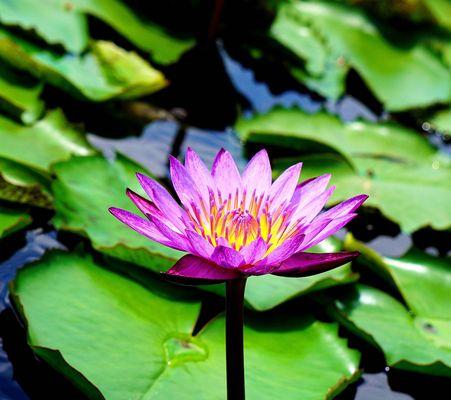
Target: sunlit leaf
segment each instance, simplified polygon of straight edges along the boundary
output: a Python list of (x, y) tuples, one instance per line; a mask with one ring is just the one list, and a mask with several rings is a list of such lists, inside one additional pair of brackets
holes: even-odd
[(94, 153), (83, 135), (72, 127), (65, 118), (63, 113), (59, 110), (55, 110), (48, 113), (44, 119), (37, 121), (33, 126), (24, 126), (2, 116), (0, 116), (0, 157), (20, 164), (43, 173), (49, 172), (50, 166), (56, 162), (68, 159), (73, 155), (86, 155)]
[[(437, 103), (445, 103), (450, 100), (451, 86), (451, 78), (448, 67), (441, 60), (421, 39), (399, 31), (394, 33), (356, 7), (326, 1), (294, 1), (286, 5), (282, 2), (279, 11), (284, 17), (283, 21), (278, 17), (272, 31), (273, 36), (289, 49), (307, 62), (306, 68), (312, 80), (333, 75), (335, 82), (332, 87), (317, 87), (320, 93), (337, 97), (338, 90), (343, 84), (344, 74), (338, 72), (344, 65), (348, 65), (357, 71), (374, 94), (384, 105), (386, 109), (396, 111), (425, 106)], [(328, 64), (328, 69), (324, 68), (325, 59), (332, 60)], [(289, 30), (293, 34), (288, 37), (284, 33)], [(304, 83), (312, 87), (308, 79)], [(302, 43), (307, 45), (300, 49)]]
[(15, 202), (22, 203), (45, 208), (52, 208), (52, 198), (50, 192), (50, 180), (42, 174), (13, 161), (5, 159), (0, 157), (0, 199)]
[[(400, 302), (388, 294), (378, 289), (358, 283), (352, 290), (344, 291), (336, 297), (330, 311), (339, 320), (350, 330), (361, 336), (372, 344), (381, 348), (390, 366), (411, 371), (447, 376), (451, 376), (451, 350), (449, 346), (451, 333), (449, 329), (449, 312), (445, 316), (444, 325), (439, 324), (435, 326), (423, 319), (421, 314), (410, 313)], [(437, 334), (441, 335), (440, 340), (434, 339)]]
[[(451, 201), (451, 189), (448, 183), (451, 178), (450, 160), (436, 151), (425, 138), (411, 130), (392, 123), (379, 123), (361, 122), (343, 123), (337, 117), (322, 113), (310, 115), (295, 109), (277, 109), (266, 114), (239, 121), (236, 128), (242, 139), (252, 143), (281, 146), (300, 153), (299, 157), (303, 162), (303, 180), (329, 172), (333, 174), (332, 182), (337, 187), (331, 199), (330, 205), (359, 193), (366, 193), (370, 196), (365, 205), (379, 208), (389, 218), (399, 223), (402, 229), (407, 232), (412, 232), (424, 226), (430, 225), (437, 229), (447, 229), (451, 224), (451, 212), (448, 206)], [(274, 164), (277, 172), (294, 163), (293, 159), (279, 161)]]
[(140, 49), (151, 53), (153, 59), (159, 63), (166, 64), (174, 62), (186, 51), (194, 45), (194, 40), (176, 38), (167, 33), (160, 27), (137, 15), (125, 4), (119, 0), (45, 0), (45, 2), (37, 2), (33, 0), (16, 0), (0, 2), (0, 20), (3, 24), (12, 25), (18, 25), (25, 29), (33, 29), (50, 44), (60, 43), (70, 52), (80, 53), (88, 47), (89, 38), (87, 17), (91, 16), (100, 20), (118, 32)]
[(357, 250), (362, 254), (358, 261), (364, 264), (396, 286), (409, 308), (416, 316), (416, 323), (428, 328), (423, 331), (430, 335), (430, 339), (448, 348), (451, 338), (451, 320), (449, 313), (451, 306), (451, 287), (450, 258), (446, 259), (430, 256), (414, 248), (401, 258), (393, 258), (380, 256), (377, 252), (369, 248), (349, 235), (345, 240), (347, 250)]
[(56, 178), (52, 186), (55, 202), (56, 215), (54, 221), (55, 225), (60, 229), (74, 231), (88, 236), (96, 249), (126, 261), (132, 262), (156, 272), (168, 269), (184, 254), (150, 240), (117, 221), (108, 211), (109, 207), (113, 206), (140, 213), (125, 194), (125, 189), (129, 187), (138, 192), (142, 192), (135, 176), (136, 172), (143, 172), (143, 168), (119, 154), (115, 162), (110, 162), (100, 156), (73, 158), (69, 161), (58, 164), (54, 167)]
[[(20, 272), (14, 286), (14, 297), (27, 322), (30, 343), (36, 353), (68, 377), (91, 398), (124, 399), (141, 399), (222, 400), (225, 396), (224, 320), (221, 316), (209, 324), (194, 338), (192, 332), (199, 308), (199, 302), (183, 302), (173, 297), (174, 293), (156, 281), (147, 290), (136, 283), (99, 267), (88, 257), (73, 253), (67, 254), (55, 253), (49, 255), (36, 265), (28, 267)], [(245, 348), (247, 383), (247, 398), (252, 399), (275, 399), (283, 393), (285, 399), (330, 399), (358, 376), (359, 353), (347, 347), (345, 339), (339, 337), (337, 325), (316, 321), (306, 311), (300, 310), (296, 316), (267, 315), (261, 318), (248, 317), (245, 329)]]
[(31, 223), (31, 218), (26, 212), (19, 210), (4, 207), (0, 207), (0, 239), (10, 234), (23, 228)]
[(62, 55), (15, 36), (7, 30), (0, 28), (0, 58), (12, 67), (27, 71), (31, 74), (73, 94), (95, 101), (103, 101), (115, 98), (126, 98), (142, 96), (155, 92), (166, 85), (164, 76), (136, 53), (125, 51), (111, 42), (103, 41), (93, 41), (88, 52), (81, 55), (76, 55), (68, 53)]
[(3, 65), (0, 65), (0, 106), (9, 113), (20, 118), (25, 123), (32, 123), (41, 115), (44, 109), (44, 102), (40, 98), (42, 90), (42, 84), (25, 79), (17, 73)]

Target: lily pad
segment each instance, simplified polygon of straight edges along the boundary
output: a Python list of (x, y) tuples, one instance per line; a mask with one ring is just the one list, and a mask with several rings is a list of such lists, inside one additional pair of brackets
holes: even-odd
[(25, 227), (31, 223), (31, 218), (26, 212), (10, 208), (0, 207), (0, 239), (8, 235)]
[(427, 120), (436, 131), (447, 133), (445, 134), (451, 135), (451, 108), (441, 110), (435, 113), (428, 119)]
[(0, 65), (0, 106), (12, 115), (17, 116), (25, 123), (32, 123), (41, 115), (44, 109), (44, 103), (40, 98), (43, 86), (42, 83), (25, 79), (13, 70), (3, 65)]
[(129, 98), (147, 95), (163, 88), (167, 83), (163, 75), (138, 55), (133, 52), (128, 52), (111, 42), (103, 41), (93, 41), (89, 51), (79, 56), (70, 53), (60, 54), (27, 41), (14, 35), (5, 29), (0, 28), (0, 58), (12, 67), (24, 70), (35, 76), (71, 93), (93, 101), (103, 101), (115, 98)]
[(142, 50), (150, 52), (154, 60), (159, 63), (166, 64), (174, 62), (186, 51), (194, 45), (194, 40), (176, 38), (167, 33), (160, 27), (137, 15), (120, 0), (46, 0), (44, 4), (31, 0), (15, 0), (0, 3), (0, 21), (7, 25), (18, 25), (25, 29), (33, 29), (50, 44), (62, 44), (69, 52), (80, 53), (88, 47), (89, 37), (87, 15), (97, 18), (114, 29)]
[[(385, 29), (379, 21), (374, 21), (360, 8), (332, 2), (316, 1), (295, 1), (288, 4), (282, 3), (279, 12), (285, 15), (284, 25), (293, 24), (298, 27), (289, 29), (298, 32), (288, 39), (281, 33), (290, 28), (273, 28), (272, 34), (285, 46), (307, 62), (307, 72), (315, 78), (308, 69), (314, 64), (323, 65), (325, 59), (333, 59), (336, 63), (329, 63), (329, 70), (322, 69), (319, 73), (335, 76), (335, 91), (345, 74), (340, 75), (338, 71), (348, 65), (357, 71), (376, 96), (388, 110), (397, 111), (421, 107), (437, 103), (446, 103), (450, 100), (451, 86), (451, 78), (448, 68), (420, 38), (416, 39), (413, 35), (408, 36), (401, 32), (391, 32), (391, 29)], [(299, 38), (316, 49), (307, 55), (303, 52), (299, 53)], [(276, 24), (281, 24), (280, 19), (276, 19)], [(381, 63), (380, 60), (389, 60)]]
[[(149, 291), (132, 281), (99, 267), (89, 257), (74, 253), (68, 254), (52, 253), (35, 265), (21, 270), (13, 288), (14, 298), (27, 323), (29, 342), (35, 352), (77, 384), (90, 398), (125, 399), (224, 399), (225, 391), (224, 322), (221, 316), (209, 324), (196, 336), (191, 335), (199, 309), (198, 301), (184, 302), (173, 298), (173, 291), (167, 292), (157, 281)], [(300, 310), (298, 315), (290, 317), (268, 315), (260, 319), (250, 318), (245, 329), (245, 349), (248, 399), (275, 399), (283, 392), (285, 399), (304, 399), (309, 400), (331, 398), (358, 376), (359, 353), (347, 347), (346, 340), (339, 337), (337, 325), (316, 321), (306, 312)]]
[(380, 275), (396, 286), (409, 308), (417, 317), (417, 321), (421, 321), (421, 325), (429, 327), (424, 331), (430, 334), (431, 339), (450, 349), (451, 335), (451, 320), (449, 311), (451, 307), (451, 284), (450, 259), (439, 258), (428, 255), (417, 249), (413, 248), (407, 254), (400, 258), (383, 257), (349, 235), (345, 241), (345, 249), (361, 251), (359, 261), (364, 263)]
[(291, 3), (282, 3), (279, 7), (274, 21), (270, 29), (270, 33), (271, 37), (288, 49), (296, 56), (306, 64), (303, 66), (293, 63), (289, 68), (292, 74), (309, 88), (328, 98), (337, 99), (345, 92), (345, 80), (349, 67), (343, 61), (338, 54), (333, 51), (321, 37), (320, 33), (314, 30), (312, 26), (306, 23), (303, 17)]
[[(304, 180), (328, 172), (333, 174), (332, 183), (337, 186), (329, 204), (333, 204), (359, 193), (369, 194), (369, 198), (365, 205), (379, 208), (385, 216), (400, 224), (403, 231), (411, 232), (428, 225), (438, 229), (448, 229), (451, 225), (451, 212), (448, 205), (451, 201), (451, 189), (448, 183), (451, 178), (450, 159), (436, 151), (427, 140), (416, 132), (393, 123), (374, 123), (357, 121), (345, 124), (336, 117), (323, 113), (309, 115), (297, 109), (275, 109), (267, 114), (240, 120), (236, 126), (239, 136), (246, 141), (287, 147), (309, 155), (298, 156), (304, 162), (302, 176)], [(275, 170), (280, 171), (295, 160), (278, 160), (275, 164)]]
[[(443, 327), (439, 325), (434, 326), (423, 320), (422, 315), (414, 315), (397, 300), (381, 290), (369, 286), (358, 284), (351, 290), (342, 293), (336, 297), (330, 310), (334, 316), (348, 328), (382, 350), (389, 366), (406, 370), (451, 377), (451, 361), (450, 334), (449, 330), (441, 333), (447, 337), (447, 342), (432, 339)], [(447, 323), (449, 327), (449, 311)]]
[(115, 161), (109, 161), (100, 156), (75, 157), (66, 162), (54, 165), (54, 171), (56, 178), (52, 186), (52, 191), (55, 198), (55, 204), (56, 214), (53, 222), (57, 228), (81, 233), (89, 237), (95, 249), (123, 260), (132, 262), (146, 268), (158, 272), (169, 269), (184, 253), (166, 247), (150, 240), (125, 226), (110, 215), (107, 208), (114, 206), (136, 212), (135, 207), (125, 194), (125, 189), (129, 187), (138, 192), (143, 194), (135, 176), (136, 172), (148, 173), (140, 166), (123, 156), (118, 155)]
[(52, 197), (50, 193), (50, 180), (41, 174), (22, 165), (13, 161), (0, 157), (0, 199), (15, 202), (22, 203), (45, 208), (52, 208)]
[[(338, 268), (318, 274), (301, 278), (289, 278), (272, 275), (266, 275), (255, 277), (249, 277), (246, 284), (245, 299), (246, 304), (253, 309), (260, 311), (267, 311), (293, 298), (313, 292), (335, 286), (354, 282), (358, 279), (358, 275), (352, 271), (350, 262)], [(310, 250), (313, 252), (335, 252), (342, 249), (341, 242), (337, 239), (333, 238), (329, 238)], [(222, 285), (214, 285), (202, 286), (202, 289), (213, 292), (217, 294), (225, 296), (225, 287)]]
[(92, 148), (81, 133), (73, 128), (66, 120), (63, 113), (59, 110), (55, 110), (48, 113), (45, 118), (37, 122), (31, 126), (24, 126), (2, 116), (0, 116), (0, 157), (14, 162), (35, 170), (43, 174), (48, 173), (51, 165), (56, 162), (68, 159), (73, 155), (86, 155), (94, 153)]

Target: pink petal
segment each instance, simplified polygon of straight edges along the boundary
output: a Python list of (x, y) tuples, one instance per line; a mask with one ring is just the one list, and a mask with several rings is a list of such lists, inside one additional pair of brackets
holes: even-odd
[(208, 284), (213, 284), (220, 283), (225, 281), (239, 278), (241, 275), (237, 272), (230, 269), (224, 269), (202, 258), (191, 255), (185, 255), (168, 271), (164, 275), (166, 279), (178, 283), (191, 285)]
[(300, 252), (314, 246), (335, 233), (344, 226), (357, 216), (357, 214), (349, 214), (344, 216), (330, 221), (323, 230), (322, 230), (308, 242), (305, 242), (299, 249)]
[(171, 241), (163, 235), (161, 233), (155, 226), (153, 223), (134, 214), (128, 211), (113, 207), (109, 207), (109, 212), (120, 221), (134, 230), (139, 233), (145, 236), (154, 241), (158, 242), (167, 246), (171, 246)]
[(185, 167), (187, 171), (198, 188), (204, 199), (208, 203), (210, 192), (210, 190), (215, 188), (215, 186), (210, 172), (204, 163), (194, 150), (188, 147), (185, 157)]
[(299, 233), (286, 240), (278, 247), (267, 256), (267, 261), (268, 265), (276, 265), (291, 256), (299, 247), (306, 237), (303, 233)]
[(242, 175), (242, 179), (243, 185), (248, 195), (249, 201), (251, 195), (255, 194), (257, 196), (269, 190), (272, 180), (272, 172), (270, 162), (266, 150), (261, 150), (249, 161)]
[(326, 174), (321, 176), (304, 181), (296, 187), (296, 189), (292, 199), (292, 203), (298, 204), (298, 207), (303, 207), (309, 203), (324, 192), (331, 178), (331, 174)]
[(158, 208), (173, 224), (178, 229), (182, 232), (185, 228), (183, 221), (186, 217), (186, 213), (163, 186), (154, 180), (142, 174), (137, 173), (137, 177), (140, 184), (148, 195)]
[(344, 201), (341, 203), (331, 208), (318, 217), (323, 218), (336, 218), (341, 217), (347, 214), (352, 213), (358, 208), (359, 208), (364, 201), (368, 198), (368, 195), (364, 194), (359, 195)]
[(171, 247), (183, 251), (188, 251), (190, 246), (189, 242), (186, 237), (179, 233), (175, 231), (168, 226), (160, 219), (150, 215), (147, 215), (148, 219), (153, 223), (160, 233), (168, 239), (171, 243)]
[(191, 246), (191, 253), (207, 259), (209, 259), (214, 251), (214, 247), (203, 237), (196, 232), (187, 229), (186, 234)]
[(126, 192), (127, 195), (144, 215), (151, 215), (163, 221), (167, 225), (171, 227), (171, 229), (179, 229), (173, 225), (170, 219), (159, 210), (154, 203), (136, 193), (130, 189), (127, 189)]
[(335, 186), (332, 186), (326, 190), (307, 204), (301, 207), (300, 206), (293, 216), (293, 220), (298, 220), (302, 217), (302, 223), (308, 223), (314, 219), (324, 207), (326, 203), (332, 194), (335, 189)]
[(246, 264), (252, 264), (257, 261), (263, 258), (267, 250), (267, 245), (265, 241), (260, 237), (241, 249), (240, 253), (244, 258)]
[(232, 248), (223, 246), (217, 246), (212, 254), (211, 259), (214, 263), (224, 268), (237, 268), (245, 263), (244, 259), (242, 255), (237, 251)]
[(304, 253), (300, 252), (293, 255), (282, 263), (279, 268), (272, 272), (272, 274), (281, 276), (292, 277), (300, 277), (307, 276), (323, 272), (337, 267), (349, 262), (358, 256), (360, 252), (348, 252), (326, 253), (322, 253), (318, 254), (314, 253)]
[(269, 199), (271, 202), (271, 210), (276, 210), (281, 204), (285, 202), (288, 204), (293, 196), (295, 190), (299, 179), (302, 163), (299, 163), (294, 165), (289, 168), (281, 175), (276, 180), (272, 185), (269, 191)]
[(229, 194), (235, 194), (237, 189), (241, 190), (242, 186), (240, 174), (233, 158), (229, 152), (223, 149), (221, 149), (218, 153), (213, 163), (211, 173), (217, 188), (220, 192), (224, 200)]
[(175, 190), (181, 202), (185, 206), (186, 210), (191, 208), (191, 203), (193, 203), (200, 206), (199, 202), (200, 198), (200, 194), (198, 190), (196, 185), (184, 166), (175, 158), (173, 156), (169, 156), (170, 166), (170, 170), (171, 180)]

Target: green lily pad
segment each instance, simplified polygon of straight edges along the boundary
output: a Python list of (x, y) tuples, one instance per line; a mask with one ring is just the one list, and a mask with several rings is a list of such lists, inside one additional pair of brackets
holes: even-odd
[(174, 264), (184, 253), (171, 249), (150, 240), (134, 231), (115, 219), (108, 211), (109, 207), (113, 206), (139, 213), (134, 205), (125, 194), (125, 189), (129, 187), (138, 192), (143, 194), (135, 175), (139, 171), (149, 174), (143, 168), (123, 156), (119, 155), (113, 163), (100, 156), (75, 157), (66, 162), (56, 164), (53, 169), (57, 179), (53, 182), (52, 189), (55, 200), (56, 215), (53, 222), (57, 228), (81, 233), (89, 237), (95, 249), (107, 254), (139, 265), (157, 272), (166, 270)]
[(52, 208), (52, 197), (50, 193), (50, 180), (41, 174), (22, 165), (13, 161), (0, 157), (0, 199), (15, 202), (46, 208)]
[(39, 46), (16, 36), (4, 29), (0, 28), (0, 58), (12, 67), (27, 71), (31, 74), (75, 95), (94, 101), (103, 101), (115, 98), (129, 98), (143, 96), (154, 92), (166, 86), (167, 82), (162, 74), (134, 52), (128, 52), (111, 42), (103, 41), (93, 41), (89, 51), (81, 55), (75, 55), (68, 53), (61, 55), (50, 50)]
[[(448, 206), (451, 201), (451, 189), (448, 183), (451, 178), (450, 159), (438, 152), (424, 137), (411, 130), (392, 123), (374, 123), (357, 121), (349, 123), (344, 123), (334, 116), (323, 113), (309, 115), (297, 109), (275, 109), (267, 114), (241, 120), (237, 123), (236, 128), (241, 138), (246, 141), (286, 147), (306, 155), (298, 157), (304, 162), (302, 175), (303, 179), (309, 178), (329, 172), (333, 175), (332, 181), (337, 187), (329, 203), (333, 204), (359, 193), (366, 193), (370, 196), (365, 205), (379, 208), (385, 216), (400, 224), (403, 231), (411, 232), (428, 225), (438, 229), (448, 229), (451, 225), (451, 212)], [(275, 161), (275, 170), (279, 172), (296, 160), (291, 159)]]
[(25, 227), (31, 223), (31, 218), (26, 212), (10, 208), (0, 207), (0, 238), (6, 237), (8, 235)]
[[(360, 8), (332, 2), (316, 1), (295, 1), (288, 4), (282, 4), (278, 12), (284, 15), (282, 22), (277, 18), (272, 33), (281, 43), (307, 63), (306, 72), (314, 78), (311, 66), (323, 66), (325, 58), (333, 61), (328, 63), (329, 69), (319, 68), (323, 78), (328, 75), (335, 77), (332, 91), (326, 86), (333, 97), (337, 97), (337, 88), (343, 87), (344, 74), (338, 72), (348, 65), (357, 71), (375, 95), (389, 111), (398, 111), (421, 107), (437, 103), (446, 103), (450, 100), (451, 86), (451, 78), (447, 67), (423, 41), (399, 32), (394, 33), (383, 27), (381, 23), (370, 18)], [(307, 45), (301, 53), (299, 47), (301, 42), (307, 44), (309, 49), (313, 47), (315, 51), (311, 51), (306, 55)], [(283, 33), (289, 30), (296, 33), (288, 38)], [(386, 39), (391, 35), (396, 41)], [(319, 87), (319, 92), (327, 93)], [(283, 24), (283, 29), (277, 26)], [(313, 72), (319, 73), (317, 68)], [(305, 83), (309, 85), (308, 79)]]
[(337, 99), (345, 92), (345, 80), (349, 67), (343, 61), (338, 54), (333, 51), (321, 37), (320, 33), (315, 31), (313, 27), (305, 22), (303, 17), (291, 3), (283, 3), (279, 7), (274, 21), (270, 29), (270, 33), (271, 37), (288, 49), (296, 56), (305, 63), (304, 67), (298, 66), (294, 64), (289, 67), (292, 74), (309, 88), (328, 98)]
[(44, 4), (31, 0), (15, 0), (0, 3), (0, 21), (7, 25), (18, 25), (25, 29), (33, 29), (50, 44), (60, 43), (70, 52), (80, 53), (88, 47), (89, 37), (87, 15), (97, 18), (118, 32), (140, 49), (151, 53), (154, 60), (159, 63), (166, 64), (174, 62), (186, 51), (194, 45), (194, 39), (182, 39), (173, 37), (167, 33), (160, 27), (138, 16), (120, 0), (46, 0)]
[[(450, 331), (440, 332), (442, 325), (433, 326), (420, 315), (414, 315), (397, 300), (381, 290), (368, 286), (358, 284), (351, 290), (342, 293), (336, 297), (330, 310), (333, 315), (350, 330), (381, 349), (385, 355), (388, 365), (401, 369), (451, 377), (451, 362)], [(449, 307), (446, 324), (449, 330)]]
[(415, 248), (411, 249), (407, 254), (400, 258), (383, 257), (349, 235), (345, 241), (346, 249), (360, 251), (361, 255), (359, 261), (366, 264), (377, 273), (390, 282), (398, 289), (409, 308), (417, 317), (421, 324), (429, 329), (424, 331), (431, 333), (431, 339), (436, 341), (451, 349), (449, 345), (451, 341), (451, 320), (449, 311), (451, 307), (451, 286), (450, 259), (439, 258), (428, 255)]
[[(354, 282), (358, 279), (358, 275), (352, 271), (350, 262), (338, 268), (325, 272), (302, 278), (290, 278), (271, 275), (266, 275), (255, 277), (249, 277), (246, 284), (245, 299), (246, 305), (258, 311), (267, 311), (293, 298), (313, 292), (335, 286)], [(341, 242), (337, 239), (333, 238), (329, 238), (311, 249), (312, 252), (335, 252), (341, 250)], [(220, 295), (225, 296), (225, 288), (223, 284), (215, 285), (202, 286), (201, 288), (215, 293)]]
[(37, 122), (31, 126), (23, 126), (0, 115), (0, 141), (2, 145), (0, 148), (0, 157), (14, 162), (35, 170), (43, 174), (48, 173), (51, 165), (56, 162), (68, 159), (73, 155), (86, 155), (94, 153), (92, 148), (81, 133), (76, 130), (69, 124), (60, 110), (55, 110), (48, 113), (45, 118)]
[[(13, 291), (14, 298), (27, 323), (29, 341), (34, 351), (75, 383), (91, 398), (122, 399), (224, 399), (225, 393), (224, 319), (220, 317), (209, 324), (196, 336), (191, 335), (199, 309), (198, 301), (184, 302), (173, 298), (173, 291), (166, 292), (158, 281), (148, 290), (128, 279), (97, 266), (89, 257), (74, 253), (67, 254), (55, 253), (46, 256), (42, 261), (19, 272)], [(348, 348), (345, 339), (339, 337), (337, 325), (316, 321), (306, 312), (301, 310), (295, 317), (267, 315), (263, 318), (249, 318), (245, 330), (245, 350), (248, 399), (275, 399), (283, 392), (285, 399), (329, 399), (358, 377), (359, 352)]]
[(429, 118), (427, 120), (435, 130), (446, 133), (450, 135), (451, 135), (451, 108), (441, 110), (435, 113)]
[(31, 123), (41, 116), (44, 109), (44, 103), (40, 98), (43, 86), (42, 83), (30, 81), (25, 79), (17, 73), (3, 65), (0, 65), (0, 107), (4, 109), (12, 115), (17, 116), (25, 123)]

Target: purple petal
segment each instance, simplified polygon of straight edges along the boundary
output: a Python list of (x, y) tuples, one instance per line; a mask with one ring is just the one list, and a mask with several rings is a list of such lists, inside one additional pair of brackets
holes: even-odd
[(300, 252), (293, 255), (282, 263), (279, 268), (272, 272), (274, 275), (290, 277), (300, 277), (307, 276), (323, 272), (337, 267), (349, 262), (358, 256), (360, 252), (348, 252), (326, 253), (319, 254), (313, 253), (304, 253)]
[(265, 241), (260, 237), (241, 249), (240, 253), (244, 258), (246, 264), (252, 264), (257, 261), (263, 258), (267, 250), (267, 245)]
[(224, 246), (217, 246), (212, 254), (211, 259), (214, 263), (224, 268), (237, 268), (245, 263), (244, 259), (242, 255), (237, 251), (232, 248)]
[(275, 249), (264, 259), (259, 263), (255, 264), (258, 266), (261, 264), (267, 265), (265, 266), (270, 267), (280, 264), (284, 260), (288, 258), (297, 251), (303, 242), (305, 237), (304, 233), (298, 233), (290, 238), (286, 240), (279, 246)]
[(293, 220), (298, 220), (303, 217), (302, 223), (308, 223), (314, 219), (324, 207), (326, 203), (332, 194), (335, 189), (335, 186), (332, 186), (326, 190), (307, 204), (300, 207), (298, 209), (293, 216)]
[(166, 279), (178, 283), (191, 285), (208, 284), (215, 284), (238, 278), (241, 276), (238, 272), (228, 269), (223, 269), (204, 259), (191, 255), (185, 255), (168, 271), (164, 275)]
[(191, 253), (207, 259), (209, 259), (214, 251), (214, 247), (203, 237), (196, 232), (190, 230), (186, 230), (186, 235), (190, 243), (191, 247), (190, 251)]
[(357, 216), (357, 214), (349, 214), (344, 216), (330, 221), (323, 230), (319, 232), (315, 237), (311, 238), (309, 242), (305, 242), (301, 247), (299, 251), (305, 250), (319, 243), (328, 237), (331, 236)]
[(230, 194), (235, 194), (236, 190), (242, 187), (240, 174), (231, 154), (227, 150), (221, 149), (216, 156), (212, 166), (211, 174), (213, 178), (217, 188), (220, 192), (224, 199)]
[(147, 237), (152, 240), (168, 246), (170, 242), (155, 226), (152, 222), (142, 218), (128, 211), (113, 207), (109, 207), (109, 212), (120, 221), (134, 230), (139, 233)]
[(243, 185), (249, 195), (259, 195), (266, 192), (270, 188), (272, 181), (272, 172), (270, 162), (266, 150), (261, 150), (249, 161), (242, 175), (242, 179)]
[(191, 203), (194, 202), (194, 204), (199, 204), (200, 196), (196, 185), (184, 166), (177, 159), (172, 156), (169, 156), (170, 166), (170, 170), (171, 180), (175, 190), (181, 202), (185, 207), (187, 209), (191, 208)]
[(161, 234), (169, 240), (170, 244), (169, 246), (175, 249), (183, 251), (188, 251), (190, 247), (190, 244), (187, 238), (178, 232), (175, 231), (168, 226), (160, 219), (150, 215), (147, 215), (148, 219), (152, 222)]
[(331, 174), (326, 174), (321, 176), (304, 181), (296, 187), (296, 189), (292, 199), (292, 203), (298, 204), (298, 207), (303, 207), (319, 196), (324, 192), (331, 178)]
[(194, 150), (188, 147), (185, 158), (185, 167), (187, 171), (198, 188), (204, 199), (208, 202), (210, 190), (215, 188), (215, 186), (210, 172), (204, 163)]
[(353, 213), (369, 196), (365, 194), (359, 195), (344, 201), (328, 210), (319, 216), (322, 218), (336, 218), (341, 217), (347, 214)]
[(137, 173), (137, 177), (140, 184), (148, 195), (158, 208), (180, 231), (184, 231), (185, 227), (183, 221), (186, 217), (186, 213), (163, 186), (154, 180), (142, 174)]
[(302, 165), (302, 162), (294, 165), (289, 168), (281, 175), (276, 180), (272, 185), (269, 192), (269, 198), (271, 202), (271, 210), (275, 210), (284, 202), (288, 203), (291, 199), (297, 186)]

